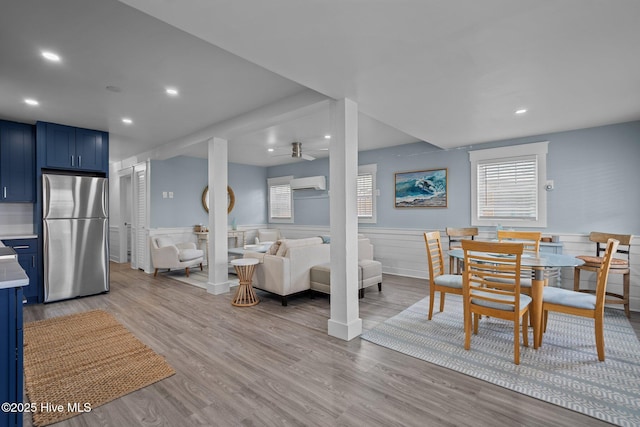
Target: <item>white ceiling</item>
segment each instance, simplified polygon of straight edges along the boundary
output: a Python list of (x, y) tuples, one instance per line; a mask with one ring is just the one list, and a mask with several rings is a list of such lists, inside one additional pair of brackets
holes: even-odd
[[(553, 0), (405, 0), (399, 1), (325, 0), (321, 2), (294, 0), (225, 2), (134, 0), (22, 0), (3, 5), (0, 17), (0, 118), (30, 122), (41, 120), (110, 131), (112, 161), (180, 141), (183, 137), (311, 89), (329, 98), (353, 98), (360, 107), (360, 150), (424, 140), (444, 149), (494, 140), (640, 119), (640, 58), (639, 1)], [(303, 141), (303, 152), (324, 144), (329, 112), (321, 111), (232, 138), (228, 149), (231, 162), (266, 165), (292, 161), (286, 156), (272, 158), (263, 151), (272, 143), (287, 150), (293, 140)], [(55, 50), (64, 58), (60, 64), (47, 63), (39, 56), (41, 48)], [(175, 98), (165, 96), (164, 87), (177, 86), (181, 94)], [(25, 97), (38, 98), (40, 106), (31, 108), (22, 102)], [(125, 126), (120, 118), (130, 116), (134, 125)], [(523, 107), (530, 111), (517, 117), (513, 111)], [(107, 85), (120, 87), (120, 94), (106, 90)], [(192, 154), (202, 154), (202, 148), (191, 146)]]

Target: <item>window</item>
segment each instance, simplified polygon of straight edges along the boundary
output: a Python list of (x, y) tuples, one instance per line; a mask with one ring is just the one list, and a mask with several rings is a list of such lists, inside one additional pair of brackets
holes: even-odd
[(269, 222), (286, 223), (293, 223), (293, 206), (292, 193), (290, 183), (292, 176), (286, 176), (288, 177), (268, 178), (269, 202), (268, 201), (269, 216)]
[(364, 165), (359, 167), (359, 171), (357, 179), (357, 212), (359, 223), (376, 223), (376, 175), (377, 167), (376, 163), (371, 165)]
[(546, 179), (546, 158), (548, 142), (536, 143), (474, 151), (470, 152), (471, 169), (472, 225), (501, 225), (531, 227), (546, 227), (546, 194), (544, 190)]

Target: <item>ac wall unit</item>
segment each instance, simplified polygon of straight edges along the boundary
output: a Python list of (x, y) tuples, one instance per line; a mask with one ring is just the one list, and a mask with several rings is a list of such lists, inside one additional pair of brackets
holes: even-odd
[(326, 190), (326, 181), (325, 176), (313, 176), (311, 177), (300, 178), (292, 179), (290, 182), (291, 189), (294, 190), (310, 189), (319, 190)]

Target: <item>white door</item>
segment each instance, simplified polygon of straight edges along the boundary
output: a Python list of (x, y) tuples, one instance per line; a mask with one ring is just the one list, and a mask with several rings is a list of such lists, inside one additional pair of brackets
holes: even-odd
[(134, 269), (140, 269), (145, 270), (147, 264), (148, 242), (147, 229), (148, 225), (147, 204), (147, 166), (144, 162), (134, 167), (133, 180), (133, 214), (131, 220), (131, 240), (132, 246), (131, 255), (131, 267)]
[(119, 192), (120, 224), (118, 225), (119, 231), (119, 251), (118, 258), (120, 263), (131, 262), (131, 232), (132, 210), (132, 178), (133, 168), (129, 168), (124, 170), (119, 171)]

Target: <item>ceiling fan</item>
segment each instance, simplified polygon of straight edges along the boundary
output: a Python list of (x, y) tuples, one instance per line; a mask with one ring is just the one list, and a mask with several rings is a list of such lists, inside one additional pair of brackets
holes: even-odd
[[(291, 157), (294, 158), (301, 158), (305, 160), (311, 161), (316, 159), (316, 158), (308, 154), (303, 153), (302, 150), (302, 143), (300, 142), (292, 142), (291, 145), (292, 146), (291, 153)], [(319, 148), (317, 149), (312, 150), (314, 151), (324, 151), (329, 149), (327, 148)], [(283, 156), (281, 155), (277, 155), (273, 157)]]

